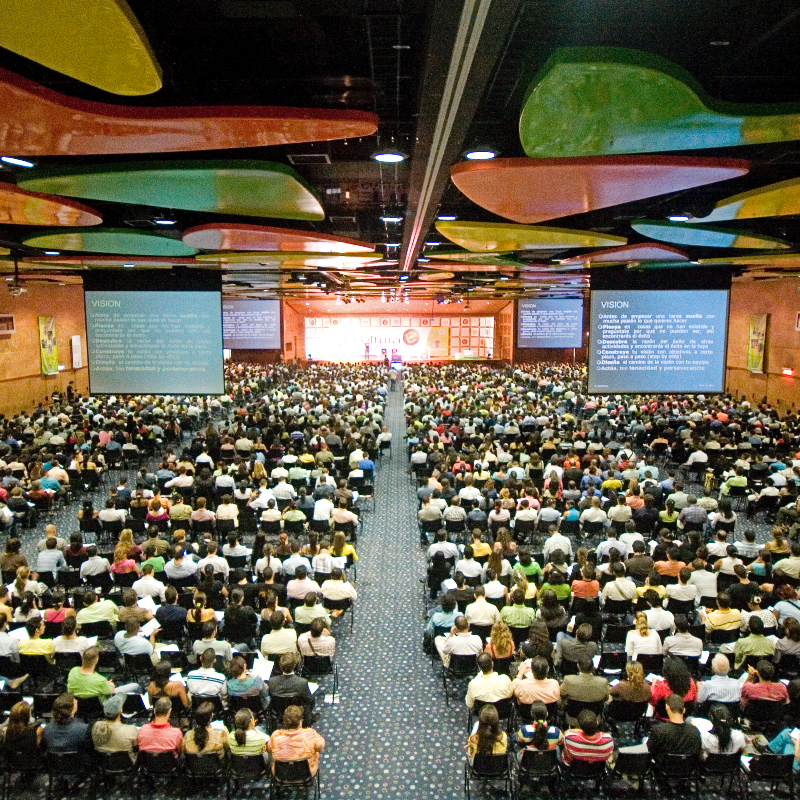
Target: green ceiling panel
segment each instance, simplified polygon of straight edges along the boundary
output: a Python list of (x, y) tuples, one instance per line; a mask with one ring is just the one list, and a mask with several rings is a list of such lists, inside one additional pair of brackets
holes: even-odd
[(599, 156), (621, 154), (690, 150), (800, 140), (800, 110), (797, 106), (729, 104), (709, 98), (689, 74), (672, 62), (642, 51), (611, 47), (583, 48), (558, 49), (533, 80), (523, 105), (519, 124), (522, 147), (529, 157)]
[(137, 256), (191, 256), (197, 253), (196, 249), (186, 246), (182, 241), (153, 234), (123, 229), (77, 229), (31, 236), (24, 240), (25, 245), (52, 250), (115, 254)]
[(315, 221), (323, 220), (325, 215), (322, 205), (312, 189), (289, 166), (265, 161), (168, 161), (164, 162), (141, 162), (32, 170), (18, 184), (27, 189), (65, 196), (143, 205), (163, 208), (260, 217)]

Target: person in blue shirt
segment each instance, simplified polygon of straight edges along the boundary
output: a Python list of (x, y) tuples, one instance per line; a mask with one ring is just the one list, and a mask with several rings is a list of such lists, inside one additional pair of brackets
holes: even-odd
[(432, 651), (434, 634), (436, 628), (443, 628), (449, 631), (454, 626), (456, 618), (459, 614), (455, 599), (453, 595), (448, 593), (442, 597), (440, 609), (433, 609), (424, 631), (424, 647), (426, 651)]

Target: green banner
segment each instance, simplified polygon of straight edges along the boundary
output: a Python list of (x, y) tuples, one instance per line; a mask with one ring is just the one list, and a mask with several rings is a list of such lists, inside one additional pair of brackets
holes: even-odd
[(749, 332), (746, 369), (750, 372), (755, 373), (763, 373), (764, 369), (764, 358), (768, 316), (767, 314), (755, 314), (750, 316), (749, 321)]
[(56, 334), (55, 321), (54, 317), (38, 317), (41, 369), (42, 375), (50, 375), (58, 373), (58, 357), (56, 341)]

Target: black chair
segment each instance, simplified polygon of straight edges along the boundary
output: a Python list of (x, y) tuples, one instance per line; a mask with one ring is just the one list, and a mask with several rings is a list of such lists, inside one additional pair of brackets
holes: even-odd
[(270, 773), (261, 755), (245, 756), (231, 754), (229, 760), (229, 766), (226, 783), (226, 800), (231, 800), (231, 784), (235, 786), (238, 795), (241, 783), (252, 783), (270, 779)]
[[(512, 796), (513, 786), (509, 755), (507, 753), (496, 755), (484, 755), (477, 752), (471, 764), (467, 759), (464, 765), (464, 790), (467, 800), (470, 800), (471, 781), (490, 782), (502, 782), (505, 794), (511, 800)], [(493, 791), (492, 796), (496, 796)]]
[(442, 665), (442, 678), (443, 688), (447, 705), (449, 705), (449, 693), (447, 683), (448, 679), (452, 681), (457, 681), (466, 679), (470, 679), (476, 675), (477, 671), (477, 655), (467, 655), (451, 654), (449, 666)]
[(784, 783), (788, 785), (790, 798), (794, 797), (793, 755), (760, 754), (752, 757), (748, 765), (744, 770), (746, 781), (746, 789), (745, 794), (749, 793), (750, 783), (769, 783), (770, 794), (774, 795), (779, 784)]
[(566, 717), (572, 719), (576, 719), (582, 710), (589, 710), (599, 717), (602, 716), (605, 706), (605, 701), (593, 701), (593, 702), (578, 700), (570, 697), (567, 701), (564, 711)]
[(782, 654), (781, 658), (776, 667), (779, 678), (792, 680), (800, 676), (800, 658), (793, 654)]
[(202, 786), (207, 783), (224, 780), (227, 785), (227, 775), (228, 769), (227, 758), (215, 754), (186, 754), (184, 759), (183, 780), (183, 796), (186, 797), (186, 788), (196, 789), (198, 783)]
[(564, 767), (562, 773), (563, 776), (569, 784), (590, 782), (594, 782), (594, 790), (597, 795), (601, 795), (606, 775), (606, 763), (602, 761), (591, 761), (573, 760), (569, 765)]
[(103, 709), (103, 703), (99, 697), (95, 696), (86, 698), (76, 698), (78, 706), (76, 716), (86, 722), (92, 722), (97, 720), (103, 718), (104, 714)]
[(37, 748), (21, 751), (4, 750), (0, 751), (0, 757), (2, 765), (3, 797), (8, 798), (18, 796), (10, 792), (14, 776), (18, 775), (23, 778), (26, 787), (33, 785), (38, 775), (46, 772), (46, 767), (44, 761), (44, 752)]
[(281, 696), (271, 695), (268, 711), (269, 730), (274, 731), (277, 725), (281, 723), (285, 709), (292, 705), (297, 705), (304, 708), (304, 699), (298, 695), (290, 696)]
[(739, 753), (727, 754), (709, 754), (701, 767), (708, 783), (709, 778), (718, 780), (720, 790), (724, 791), (725, 778), (728, 778), (728, 795), (732, 791), (734, 780), (736, 782), (740, 796), (745, 800), (746, 794), (746, 785), (743, 778)]
[(56, 653), (55, 656), (56, 665), (60, 673), (65, 675), (74, 667), (80, 667), (82, 662), (81, 654), (77, 652), (67, 652), (65, 653)]
[(629, 780), (634, 779), (639, 781), (639, 791), (644, 794), (646, 783), (650, 779), (651, 798), (653, 794), (653, 774), (651, 757), (649, 753), (628, 753), (624, 752), (619, 752), (613, 768), (609, 770), (608, 775), (611, 780), (617, 779), (621, 780), (623, 775)]
[(300, 761), (274, 761), (274, 770), (271, 785), (271, 797), (275, 800), (280, 796), (280, 792), (284, 787), (293, 788), (305, 788), (314, 787), (314, 800), (319, 800), (320, 794), (320, 775), (318, 770), (316, 774), (312, 774), (308, 759)]
[(121, 778), (129, 784), (135, 780), (138, 767), (136, 761), (131, 759), (127, 752), (114, 752), (106, 753), (95, 751), (90, 796), (96, 798), (99, 785), (105, 781), (116, 781)]
[(264, 701), (260, 695), (252, 695), (250, 696), (228, 696), (227, 709), (229, 718), (232, 719), (239, 710), (246, 708), (250, 710), (257, 720), (263, 716), (265, 709)]
[(335, 705), (335, 699), (338, 686), (338, 668), (331, 656), (310, 655), (303, 655), (302, 670), (301, 670), (303, 677), (319, 679), (331, 675), (333, 676), (332, 697), (331, 703)]
[(114, 635), (114, 632), (110, 622), (104, 621), (98, 621), (100, 622), (88, 623), (82, 623), (80, 627), (81, 635), (88, 636), (86, 637), (96, 636), (100, 639), (112, 639)]
[(670, 789), (675, 787), (682, 791), (694, 783), (694, 792), (696, 800), (699, 800), (700, 782), (700, 765), (699, 758), (695, 756), (670, 754), (660, 754), (654, 762), (654, 775), (658, 782)]
[(513, 719), (514, 707), (513, 698), (505, 698), (492, 702), (488, 702), (475, 700), (473, 707), (469, 712), (468, 719), (468, 731), (471, 731), (473, 724), (473, 719), (478, 717), (482, 708), (486, 705), (493, 705), (497, 711), (500, 721), (506, 721), (507, 730), (510, 730), (512, 717)]
[(138, 767), (135, 796), (137, 800), (141, 799), (142, 779), (147, 778), (153, 781), (164, 779), (171, 785), (178, 774), (178, 760), (172, 752), (152, 752), (140, 751), (137, 759)]
[(623, 616), (631, 613), (632, 609), (632, 601), (628, 600), (622, 600), (620, 601), (608, 599), (604, 603), (603, 609), (607, 614)]
[(638, 735), (642, 727), (649, 704), (647, 701), (637, 703), (619, 699), (613, 699), (610, 703), (606, 705), (604, 712), (609, 729), (616, 731), (618, 723), (635, 723), (634, 728), (634, 738)]
[(517, 797), (521, 794), (523, 786), (527, 788), (539, 783), (543, 783), (551, 787), (551, 794), (556, 798), (560, 796), (560, 787), (561, 777), (556, 749), (540, 751), (526, 748), (521, 753), (517, 771)]
[(672, 598), (668, 599), (666, 610), (671, 612), (674, 615), (682, 614), (693, 618), (694, 610), (694, 601), (688, 600), (683, 601)]
[(782, 714), (785, 706), (782, 702), (762, 699), (750, 699), (742, 711), (741, 716), (749, 721), (751, 729), (765, 734), (769, 737), (776, 735), (782, 724)]
[(645, 675), (652, 673), (660, 676), (663, 668), (663, 655), (659, 654), (647, 654), (641, 653), (637, 655), (636, 659), (641, 665)]
[(45, 656), (41, 655), (32, 655), (20, 654), (19, 657), (20, 668), (24, 674), (26, 673), (30, 675), (33, 682), (36, 686), (41, 686), (51, 681), (57, 674), (57, 670), (56, 666), (48, 662)]
[(70, 780), (91, 778), (92, 772), (92, 762), (90, 754), (79, 752), (48, 752), (46, 761), (48, 776), (48, 800), (53, 797), (53, 784), (56, 779), (65, 779)]

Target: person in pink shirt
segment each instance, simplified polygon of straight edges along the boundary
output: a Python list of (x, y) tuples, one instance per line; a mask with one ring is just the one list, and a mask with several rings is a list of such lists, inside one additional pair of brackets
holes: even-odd
[(181, 751), (183, 736), (180, 730), (169, 723), (173, 703), (169, 697), (160, 697), (154, 705), (154, 721), (141, 727), (138, 734), (138, 747), (140, 751), (153, 753), (172, 752), (176, 759)]

